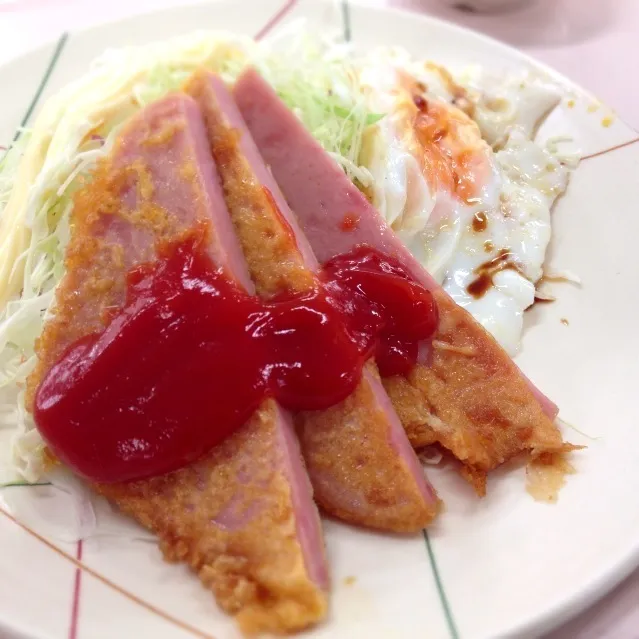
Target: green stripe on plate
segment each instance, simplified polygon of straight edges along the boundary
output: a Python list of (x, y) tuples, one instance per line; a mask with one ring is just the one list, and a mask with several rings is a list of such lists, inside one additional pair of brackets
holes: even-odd
[(451, 639), (459, 639), (460, 637), (454, 619), (439, 571), (434, 552), (427, 530), (422, 530), (426, 544), (430, 564), (442, 608), (445, 616)]
[(44, 486), (48, 486), (52, 485), (51, 482), (38, 482), (34, 483), (22, 482), (12, 482), (4, 484), (0, 484), (0, 489), (12, 487), (23, 487)]
[(52, 74), (64, 48), (68, 38), (68, 33), (64, 32), (60, 37), (57, 42), (48, 64), (42, 77), (35, 93), (21, 122), (19, 127), (14, 136), (12, 144), (16, 142), (20, 137), (22, 130), (28, 123)]
[[(427, 531), (423, 529), (423, 533), (426, 544), (430, 564), (440, 601), (445, 617), (451, 639), (458, 639), (460, 638), (443, 585), (430, 539)], [(350, 42), (352, 38), (352, 25), (351, 21), (350, 8), (348, 0), (342, 0), (341, 5), (342, 11), (343, 37), (346, 42)]]
[(350, 10), (348, 0), (342, 0), (341, 6), (342, 10), (343, 34), (344, 39), (346, 42), (350, 42), (352, 37)]

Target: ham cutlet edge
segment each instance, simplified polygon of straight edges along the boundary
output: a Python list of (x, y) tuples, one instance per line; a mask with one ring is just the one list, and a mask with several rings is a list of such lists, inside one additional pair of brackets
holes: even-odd
[[(121, 484), (100, 485), (95, 488), (156, 534), (167, 559), (188, 561), (227, 612), (236, 615), (243, 630), (280, 632), (301, 629), (319, 621), (326, 614), (328, 577), (320, 524), (290, 418), (270, 399), (258, 410), (244, 427), (194, 464), (164, 476)], [(173, 94), (147, 107), (125, 126), (110, 160), (97, 169), (96, 180), (78, 194), (73, 215), (74, 230), (66, 258), (68, 270), (57, 292), (56, 315), (46, 325), (37, 349), (41, 364), (29, 380), (33, 390), (46, 367), (67, 342), (80, 338), (83, 332), (100, 330), (107, 320), (106, 310), (123, 302), (125, 274), (140, 255), (145, 262), (154, 257), (153, 241), (182, 234), (194, 220), (179, 219), (180, 215), (199, 214), (213, 226), (227, 218), (225, 246), (212, 247), (212, 254), (250, 288), (250, 280), (237, 267), (245, 263), (238, 245), (233, 257), (232, 244), (237, 242), (215, 174), (215, 167), (209, 153), (202, 116), (195, 102), (186, 95)], [(196, 204), (185, 208), (175, 195), (186, 188), (191, 197), (179, 196)], [(124, 179), (112, 170), (118, 159), (125, 166)], [(180, 172), (167, 159), (176, 151), (181, 164)], [(236, 511), (254, 514), (249, 523), (237, 518)], [(304, 508), (303, 531), (299, 531), (300, 503)], [(133, 179), (133, 191), (121, 188)], [(128, 249), (120, 244), (123, 237), (130, 242)], [(255, 450), (262, 463), (253, 464)], [(246, 475), (257, 467), (257, 477)], [(133, 161), (146, 157), (147, 164)]]
[[(414, 532), (429, 524), (439, 511), (439, 501), (429, 484), (379, 378), (376, 366), (371, 361), (364, 369), (360, 386), (350, 398), (328, 410), (303, 413), (298, 416), (298, 430), (308, 471), (313, 483), (316, 501), (328, 512), (348, 522), (396, 532)], [(228, 205), (259, 293), (268, 297), (284, 290), (299, 292), (313, 285), (313, 274), (320, 267), (310, 246), (254, 144), (230, 93), (221, 79), (207, 72), (199, 72), (188, 82), (186, 91), (197, 98), (205, 115), (212, 149), (224, 186)]]

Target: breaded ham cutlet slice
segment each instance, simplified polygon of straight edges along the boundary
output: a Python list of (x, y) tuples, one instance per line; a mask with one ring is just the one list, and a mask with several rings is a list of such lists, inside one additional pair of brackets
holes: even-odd
[[(322, 262), (362, 244), (367, 244), (397, 258), (419, 282), (433, 293), (439, 310), (439, 328), (421, 361), (408, 376), (385, 379), (384, 384), (414, 446), (438, 442), (464, 463), (466, 474), (480, 494), (485, 492), (485, 473), (522, 452), (529, 451), (534, 454), (568, 449), (552, 420), (554, 405), (537, 392), (506, 353), (474, 318), (455, 303), (410, 254), (385, 221), (259, 75), (255, 70), (248, 69), (238, 81), (233, 95), (258, 148), (304, 232), (317, 258)], [(355, 224), (343, 225), (345, 219), (356, 220)]]
[[(167, 560), (188, 562), (227, 613), (236, 615), (242, 630), (284, 632), (302, 629), (324, 618), (327, 608), (328, 575), (320, 523), (290, 415), (269, 399), (256, 411), (243, 428), (189, 466), (165, 475), (124, 483), (95, 485), (97, 490), (156, 535)], [(147, 107), (129, 121), (119, 135), (111, 156), (98, 167), (91, 182), (76, 195), (72, 217), (72, 235), (66, 256), (66, 273), (56, 293), (55, 314), (46, 324), (37, 347), (39, 365), (29, 380), (31, 406), (38, 383), (67, 347), (80, 338), (105, 328), (113, 312), (124, 305), (127, 273), (137, 265), (155, 260), (159, 245), (188, 236), (197, 225), (207, 225), (208, 252), (215, 264), (251, 293), (254, 289), (227, 211), (208, 146), (203, 119), (194, 99), (177, 93)]]
[[(300, 413), (296, 418), (302, 451), (313, 486), (315, 499), (327, 512), (347, 522), (393, 532), (414, 532), (428, 525), (438, 512), (439, 502), (434, 491), (429, 484), (380, 380), (375, 363), (371, 359), (365, 367), (358, 387), (350, 397), (327, 410)], [(229, 210), (259, 295), (267, 298), (285, 292), (301, 293), (314, 287), (319, 266), (311, 248), (263, 161), (229, 92), (221, 79), (207, 72), (199, 72), (189, 81), (186, 90), (197, 99), (205, 117), (212, 153), (217, 164)]]

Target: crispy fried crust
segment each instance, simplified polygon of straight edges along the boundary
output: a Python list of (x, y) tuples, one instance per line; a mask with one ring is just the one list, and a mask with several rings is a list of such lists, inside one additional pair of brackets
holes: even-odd
[[(237, 145), (238, 132), (226, 129), (225, 135), (219, 132), (211, 141), (213, 153), (221, 175), (226, 203), (248, 264), (250, 273), (258, 294), (263, 297), (272, 297), (283, 291), (298, 292), (309, 291), (315, 284), (314, 274), (304, 266), (302, 257), (298, 251), (293, 232), (276, 208), (268, 194), (254, 179), (250, 168), (241, 157)], [(213, 126), (208, 126), (210, 137)]]
[[(353, 394), (349, 398), (325, 411), (300, 413), (296, 418), (301, 446), (313, 485), (315, 501), (327, 512), (351, 523), (394, 532), (410, 532), (419, 530), (429, 524), (439, 512), (439, 503), (434, 490), (427, 504), (405, 462), (388, 442), (391, 438), (388, 416), (376, 397), (371, 379), (379, 380), (377, 366), (371, 360), (367, 365), (368, 371)], [(283, 291), (302, 292), (315, 285), (314, 275), (305, 264), (292, 230), (268, 193), (256, 180), (250, 167), (238, 147), (238, 132), (231, 129), (222, 121), (213, 95), (208, 89), (208, 80), (205, 74), (193, 76), (186, 90), (197, 99), (210, 107), (204, 111), (212, 152), (219, 170), (226, 201), (246, 258), (251, 276), (260, 295), (270, 297)]]
[[(274, 403), (268, 400), (252, 417), (245, 427), (194, 464), (168, 475), (131, 483), (97, 486), (97, 490), (146, 527), (158, 535), (164, 556), (171, 561), (184, 561), (192, 567), (206, 587), (213, 591), (218, 602), (225, 611), (236, 616), (243, 632), (281, 632), (304, 628), (326, 615), (327, 601), (326, 594), (309, 581), (296, 533), (296, 524), (288, 483), (281, 471), (282, 462), (274, 431)], [(252, 520), (250, 526), (237, 525), (243, 518)], [(236, 478), (240, 478), (241, 490), (236, 490)], [(273, 535), (275, 528), (284, 534)], [(261, 460), (257, 468), (254, 462), (256, 458)]]
[(257, 292), (261, 297), (271, 297), (282, 291), (303, 292), (314, 286), (314, 275), (305, 266), (296, 244), (293, 231), (272, 201), (272, 197), (258, 182), (238, 146), (240, 133), (227, 127), (218, 117), (218, 107), (210, 86), (209, 73), (199, 72), (192, 76), (184, 89), (202, 105), (211, 151), (219, 171), (225, 199)]
[[(167, 475), (139, 481), (95, 486), (98, 491), (156, 535), (167, 560), (188, 562), (227, 612), (236, 615), (243, 630), (282, 633), (302, 629), (326, 616), (327, 593), (310, 579), (297, 535), (293, 496), (283, 468), (282, 450), (275, 432), (278, 418), (275, 403), (267, 400), (240, 431), (193, 465)], [(76, 194), (72, 218), (72, 234), (65, 258), (66, 273), (56, 292), (55, 314), (48, 320), (37, 345), (38, 365), (28, 381), (30, 407), (41, 378), (69, 345), (81, 337), (103, 329), (125, 298), (127, 273), (132, 266), (155, 258), (158, 247), (167, 241), (176, 241), (193, 231), (194, 222), (206, 219), (204, 196), (199, 187), (192, 161), (176, 167), (193, 189), (188, 215), (179, 219), (154, 203), (154, 184), (149, 170), (139, 162), (121, 170), (105, 159), (95, 170), (91, 182)], [(182, 130), (179, 122), (172, 122), (147, 138), (147, 143), (160, 146)], [(137, 193), (137, 204), (132, 211), (122, 204), (122, 192), (132, 185)], [(132, 241), (130, 250), (123, 250), (121, 236)], [(251, 522), (242, 525), (244, 515)]]
[[(427, 526), (440, 510), (441, 502), (433, 498), (433, 507), (425, 511), (422, 499), (411, 482), (401, 457), (392, 453), (388, 446), (388, 429), (387, 416), (378, 404), (370, 381), (365, 377), (353, 394), (341, 403), (321, 412), (305, 412), (298, 416), (300, 442), (306, 455), (312, 454), (312, 463), (307, 465), (313, 483), (316, 501), (328, 512), (341, 519), (349, 521), (353, 518), (353, 510), (366, 513), (365, 526), (396, 532), (414, 532)], [(372, 360), (367, 363), (368, 374), (379, 380), (377, 368)]]
[(436, 421), (429, 404), (424, 399), (419, 389), (415, 386), (411, 385), (405, 377), (401, 376), (383, 377), (382, 382), (393, 404), (413, 448), (419, 449), (437, 442), (437, 436), (434, 428), (429, 428), (428, 425)]
[[(535, 400), (515, 364), (488, 333), (442, 291), (434, 291), (440, 314), (440, 324), (433, 342), (432, 365), (418, 365), (407, 378), (392, 378), (384, 383), (414, 446), (437, 442), (449, 450), (468, 467), (466, 475), (481, 494), (486, 488), (481, 476), (522, 452), (529, 451), (534, 455), (543, 451), (560, 450), (564, 446), (560, 432)], [(418, 393), (424, 400), (418, 410), (414, 403)]]

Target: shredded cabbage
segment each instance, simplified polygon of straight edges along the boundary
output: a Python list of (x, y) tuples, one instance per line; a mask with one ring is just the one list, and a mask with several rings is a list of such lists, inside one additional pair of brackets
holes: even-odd
[(24, 384), (36, 361), (34, 346), (53, 303), (55, 288), (64, 274), (64, 252), (69, 239), (73, 194), (98, 161), (108, 153), (120, 126), (131, 114), (170, 91), (179, 88), (193, 71), (204, 66), (232, 82), (248, 64), (256, 67), (350, 178), (364, 186), (371, 184), (371, 173), (358, 163), (364, 130), (383, 116), (368, 111), (356, 73), (349, 60), (349, 49), (334, 39), (316, 40), (296, 24), (276, 39), (260, 43), (231, 33), (202, 31), (160, 43), (107, 51), (93, 63), (86, 75), (68, 85), (45, 104), (32, 129), (25, 131), (0, 162), (0, 428), (14, 428), (13, 461), (19, 474), (28, 481), (35, 481), (43, 474), (43, 444), (24, 405)]

